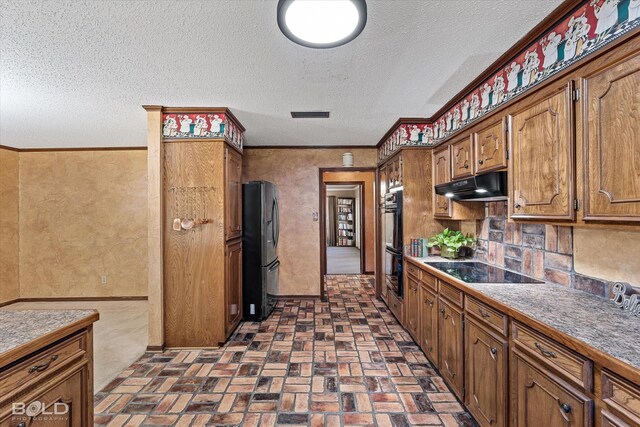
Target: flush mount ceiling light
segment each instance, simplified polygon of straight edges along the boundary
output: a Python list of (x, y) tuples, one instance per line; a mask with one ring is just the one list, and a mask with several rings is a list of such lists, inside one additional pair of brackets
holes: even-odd
[(367, 9), (365, 0), (279, 0), (277, 10), (277, 20), (280, 29), (287, 38), (300, 45), (313, 48), (330, 48), (344, 45), (357, 37), (365, 27), (367, 19)]

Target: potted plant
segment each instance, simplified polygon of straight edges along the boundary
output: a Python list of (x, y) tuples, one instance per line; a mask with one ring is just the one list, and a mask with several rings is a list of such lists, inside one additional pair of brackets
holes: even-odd
[(472, 248), (476, 241), (476, 239), (468, 235), (465, 236), (462, 232), (451, 230), (447, 227), (444, 231), (429, 239), (428, 246), (432, 247), (436, 246), (440, 248), (441, 255), (442, 257), (454, 259), (459, 257), (461, 249)]

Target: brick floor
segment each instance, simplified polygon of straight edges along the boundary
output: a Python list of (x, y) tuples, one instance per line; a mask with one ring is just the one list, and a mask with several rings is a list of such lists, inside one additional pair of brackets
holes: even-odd
[(269, 427), (274, 425), (329, 426), (403, 426), (420, 425), (475, 426), (474, 422), (454, 397), (415, 343), (382, 303), (375, 299), (372, 276), (327, 276), (328, 303), (311, 299), (281, 300), (269, 320), (259, 323), (243, 322), (226, 345), (218, 350), (172, 350), (161, 353), (147, 353), (95, 396), (95, 425), (102, 426), (174, 425), (179, 426), (232, 425)]

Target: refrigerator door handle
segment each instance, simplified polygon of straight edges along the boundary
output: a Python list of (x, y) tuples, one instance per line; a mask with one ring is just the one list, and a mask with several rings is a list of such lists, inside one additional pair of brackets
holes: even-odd
[(279, 267), (280, 263), (280, 262), (278, 259), (269, 269), (270, 272), (274, 270), (278, 267)]
[(275, 223), (274, 232), (275, 234), (274, 238), (275, 246), (276, 248), (278, 246), (279, 238), (280, 225), (279, 220), (279, 208), (277, 196), (274, 200)]

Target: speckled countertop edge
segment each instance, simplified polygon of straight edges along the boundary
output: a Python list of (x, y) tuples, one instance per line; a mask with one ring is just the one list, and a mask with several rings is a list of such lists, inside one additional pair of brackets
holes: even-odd
[[(625, 363), (640, 371), (640, 347), (638, 347), (636, 331), (640, 328), (640, 318), (618, 308), (610, 301), (582, 291), (549, 283), (527, 284), (492, 284), (464, 283), (467, 287), (519, 312), (524, 315)], [(421, 264), (425, 262), (451, 262), (451, 260), (439, 257), (418, 258), (407, 256), (405, 257)], [(476, 261), (471, 259), (458, 261)]]
[(46, 336), (96, 314), (96, 310), (15, 310), (8, 307), (0, 308), (0, 359), (4, 359), (9, 353), (33, 341), (45, 338)]

